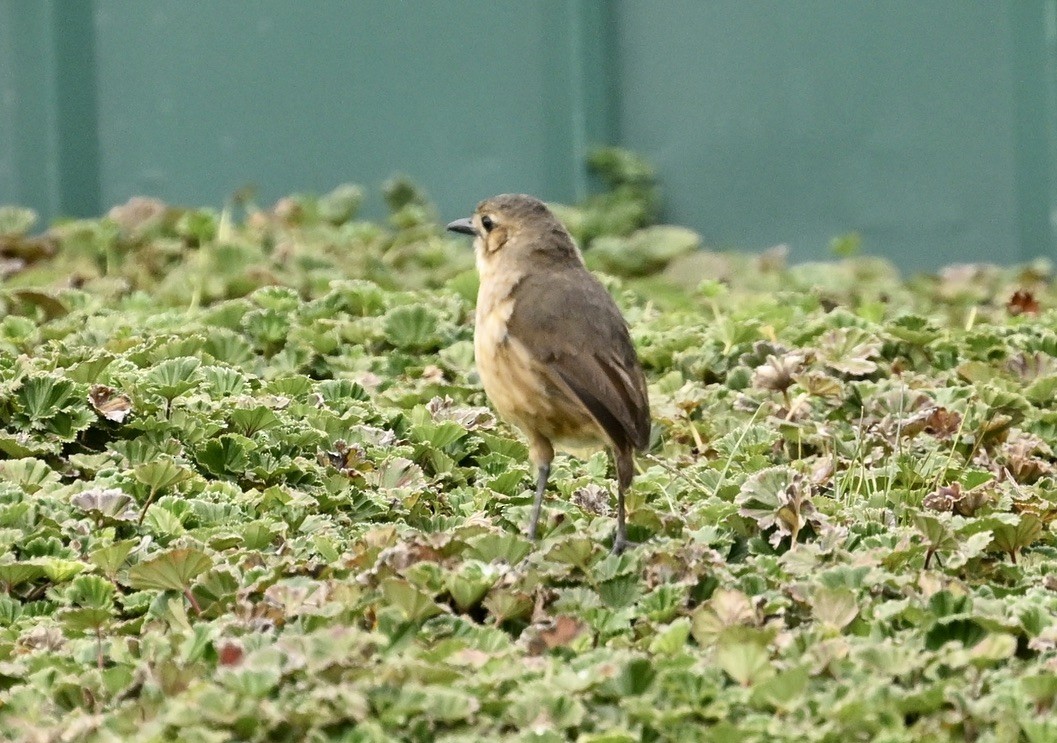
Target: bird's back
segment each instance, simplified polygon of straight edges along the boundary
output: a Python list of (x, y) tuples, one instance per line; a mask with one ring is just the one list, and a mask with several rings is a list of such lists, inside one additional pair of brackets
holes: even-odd
[(509, 335), (523, 344), (532, 358), (546, 369), (548, 374), (572, 391), (576, 399), (590, 414), (614, 445), (620, 449), (644, 449), (648, 442), (650, 426), (648, 400), (645, 379), (631, 340), (627, 325), (615, 303), (604, 287), (580, 262), (575, 265), (564, 264), (523, 276), (511, 292), (512, 308), (506, 325)]

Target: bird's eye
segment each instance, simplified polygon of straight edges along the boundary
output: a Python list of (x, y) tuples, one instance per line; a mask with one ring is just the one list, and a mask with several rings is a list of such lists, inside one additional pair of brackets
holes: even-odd
[(481, 218), (481, 223), (483, 227), (486, 231), (491, 231), (495, 225), (491, 217), (486, 215)]

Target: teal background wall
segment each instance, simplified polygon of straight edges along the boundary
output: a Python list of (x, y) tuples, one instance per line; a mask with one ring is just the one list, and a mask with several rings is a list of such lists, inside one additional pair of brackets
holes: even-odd
[[(1021, 212), (1033, 207), (1035, 195), (1048, 205), (1047, 173), (1024, 172), (1024, 166), (1046, 156), (1046, 135), (1053, 119), (1040, 111), (1027, 113), (1031, 121), (1018, 121), (1019, 95), (1044, 97), (1045, 65), (1024, 59), (1021, 49), (1044, 31), (1043, 18), (1018, 18), (1011, 3), (942, 0), (850, 4), (841, 0), (798, 2), (796, 12), (761, 12), (761, 4), (734, 1), (662, 3), (660, 9), (641, 3), (625, 3), (621, 27), (621, 141), (651, 154), (664, 173), (668, 204), (675, 214), (703, 214), (697, 224), (714, 243), (762, 247), (791, 240), (797, 247), (822, 246), (834, 235), (853, 228), (865, 235), (867, 247), (918, 265), (987, 257), (1011, 260), (1054, 248), (1047, 209), (1019, 235)], [(669, 61), (695, 59), (682, 75), (672, 75)]]
[(554, 200), (578, 199), (590, 188), (582, 158), (595, 144), (619, 144), (643, 153), (658, 166), (669, 220), (695, 227), (715, 247), (757, 249), (788, 242), (794, 260), (825, 256), (830, 237), (857, 229), (868, 252), (887, 255), (908, 270), (972, 260), (1016, 261), (1057, 254), (1054, 226), (1057, 176), (1057, 0), (845, 2), (841, 0), (753, 3), (736, 0), (415, 0), (184, 3), (177, 0), (0, 0), (0, 201), (31, 205), (47, 218), (96, 215), (136, 193), (180, 203), (221, 205), (235, 190), (253, 184), (262, 203), (294, 191), (322, 192), (349, 180), (367, 186), (379, 214), (378, 185), (396, 172), (408, 175), (427, 189), (447, 216), (460, 216), (485, 195), (514, 189)]

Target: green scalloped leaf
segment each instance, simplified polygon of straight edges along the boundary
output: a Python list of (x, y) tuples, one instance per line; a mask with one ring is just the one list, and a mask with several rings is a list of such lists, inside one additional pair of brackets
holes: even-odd
[(126, 582), (130, 587), (139, 590), (186, 591), (196, 577), (209, 570), (214, 562), (205, 552), (191, 548), (179, 548), (161, 554), (153, 558), (135, 565), (129, 570)]

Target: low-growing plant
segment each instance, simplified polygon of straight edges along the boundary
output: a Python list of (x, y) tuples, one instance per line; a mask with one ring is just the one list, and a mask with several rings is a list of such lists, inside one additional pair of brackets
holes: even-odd
[(555, 460), (544, 540), (534, 544), (521, 536), (533, 499), (526, 447), (488, 408), (472, 364), (473, 256), (462, 242), (445, 237), (436, 207), (406, 178), (385, 184), (386, 221), (361, 219), (362, 189), (344, 185), (321, 197), (294, 195), (262, 209), (245, 194), (221, 213), (136, 198), (102, 218), (65, 222), (34, 236), (31, 211), (0, 207), (0, 604), (0, 737), (29, 740), (371, 740), (786, 741), (1052, 740), (1057, 624), (1055, 457), (1057, 366), (1057, 293), (1049, 265), (960, 267), (906, 280), (850, 235), (835, 240), (839, 262), (787, 266), (785, 249), (754, 256), (711, 252), (689, 229), (654, 224), (659, 212), (654, 171), (630, 152), (605, 151), (592, 162), (608, 189), (561, 212), (624, 311), (649, 378), (654, 429), (628, 502), (629, 535), (642, 546), (616, 557), (598, 546), (612, 527), (606, 457)]

